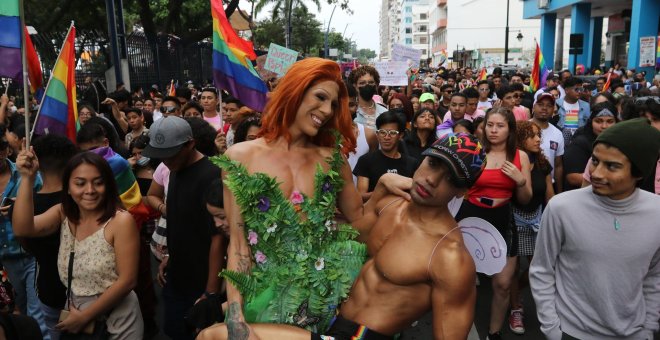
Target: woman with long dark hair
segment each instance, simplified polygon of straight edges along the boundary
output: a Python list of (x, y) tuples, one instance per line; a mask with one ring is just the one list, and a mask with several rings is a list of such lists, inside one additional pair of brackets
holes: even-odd
[(61, 204), (56, 205), (42, 214), (34, 216), (32, 187), (40, 164), (32, 150), (24, 150), (17, 157), (17, 166), (22, 177), (14, 209), (12, 224), (17, 235), (37, 237), (60, 231), (60, 245), (58, 257), (58, 268), (60, 279), (68, 290), (67, 305), (68, 313), (56, 327), (64, 333), (80, 333), (91, 323), (98, 327), (106, 326), (111, 339), (140, 339), (143, 335), (143, 322), (136, 295), (132, 290), (137, 280), (139, 249), (139, 235), (133, 217), (123, 209), (112, 170), (104, 158), (91, 152), (84, 152), (75, 156), (68, 162), (63, 174), (63, 184), (67, 189)]
[(500, 339), (499, 333), (509, 305), (510, 286), (514, 275), (517, 257), (517, 230), (513, 227), (511, 202), (514, 197), (521, 204), (527, 204), (532, 196), (532, 191), (530, 173), (530, 163), (527, 154), (516, 147), (516, 122), (513, 113), (507, 108), (502, 107), (489, 110), (485, 117), (483, 145), (486, 155), (486, 167), (477, 181), (469, 191), (456, 217), (457, 222), (467, 217), (479, 217), (491, 223), (500, 233), (506, 241), (508, 248), (506, 265), (500, 273), (493, 275), (492, 281), (493, 291), (488, 339), (493, 340)]
[(420, 164), (423, 159), (422, 152), (432, 144), (436, 139), (435, 131), (438, 121), (436, 114), (432, 109), (423, 108), (416, 112), (412, 119), (411, 130), (405, 137), (404, 140), (409, 156), (414, 158), (417, 160), (417, 164)]
[[(514, 199), (512, 208), (515, 225), (518, 235), (518, 257), (525, 256), (531, 262), (535, 247), (537, 234), (540, 227), (542, 208), (554, 195), (551, 174), (552, 168), (541, 148), (541, 128), (535, 123), (528, 121), (517, 121), (517, 145), (518, 149), (526, 152), (530, 160), (531, 174), (532, 198), (527, 204), (521, 204)], [(528, 270), (514, 277), (511, 287), (511, 311), (509, 319), (510, 329), (517, 334), (524, 334), (523, 312), (522, 303), (520, 299), (520, 291), (529, 285)]]

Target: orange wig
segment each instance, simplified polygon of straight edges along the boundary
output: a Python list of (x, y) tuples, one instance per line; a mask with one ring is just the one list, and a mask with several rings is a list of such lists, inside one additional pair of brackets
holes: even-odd
[(338, 104), (331, 119), (320, 129), (317, 135), (311, 138), (311, 142), (317, 145), (325, 147), (334, 147), (335, 141), (334, 130), (338, 131), (342, 138), (342, 151), (346, 154), (355, 149), (356, 139), (353, 131), (351, 115), (348, 109), (348, 93), (341, 76), (341, 71), (339, 66), (336, 62), (319, 58), (308, 58), (294, 63), (286, 74), (279, 82), (275, 90), (271, 95), (262, 115), (262, 128), (260, 133), (268, 143), (282, 136), (290, 143), (291, 137), (288, 129), (293, 123), (306, 91), (317, 83), (325, 81), (333, 81), (339, 86)]

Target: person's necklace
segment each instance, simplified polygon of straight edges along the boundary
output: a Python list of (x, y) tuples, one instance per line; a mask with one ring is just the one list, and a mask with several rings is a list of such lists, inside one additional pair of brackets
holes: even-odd
[(617, 217), (614, 217), (613, 223), (614, 227), (615, 230), (618, 231), (621, 229), (621, 225)]

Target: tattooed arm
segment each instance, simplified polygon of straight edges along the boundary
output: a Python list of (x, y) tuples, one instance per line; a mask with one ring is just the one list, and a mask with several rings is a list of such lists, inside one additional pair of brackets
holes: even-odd
[[(232, 193), (225, 184), (223, 187), (223, 195), (224, 205), (229, 225), (229, 241), (227, 253), (227, 269), (231, 271), (246, 273), (250, 272), (252, 264), (251, 251), (245, 236), (245, 225), (238, 205)], [(249, 338), (249, 328), (244, 318), (242, 309), (243, 303), (243, 299), (237, 288), (227, 280), (227, 289), (228, 307), (225, 321), (229, 335), (229, 339), (237, 339), (241, 340)], [(226, 177), (226, 172), (222, 171), (223, 181)], [(227, 150), (227, 156), (231, 157), (231, 150)]]

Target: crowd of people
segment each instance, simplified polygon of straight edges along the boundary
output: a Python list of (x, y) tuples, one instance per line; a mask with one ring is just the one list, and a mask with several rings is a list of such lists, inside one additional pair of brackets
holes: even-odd
[[(37, 136), (29, 148), (24, 147), (26, 110), (5, 94), (0, 99), (0, 191), (0, 261), (16, 296), (5, 312), (23, 314), (43, 339), (70, 339), (83, 332), (112, 339), (152, 339), (160, 330), (173, 339), (391, 339), (429, 311), (433, 311), (433, 333), (436, 339), (465, 339), (474, 321), (477, 276), (471, 255), (466, 249), (456, 221), (469, 217), (482, 218), (494, 226), (507, 243), (506, 265), (493, 277), (487, 340), (500, 340), (503, 326), (518, 335), (526, 332), (521, 292), (530, 286), (542, 332), (550, 339), (652, 339), (660, 316), (660, 234), (653, 222), (660, 219), (660, 160), (660, 76), (648, 84), (642, 74), (616, 69), (592, 82), (565, 71), (548, 75), (545, 87), (532, 92), (529, 73), (503, 74), (498, 67), (482, 81), (471, 68), (417, 70), (409, 73), (409, 86), (381, 86), (377, 69), (366, 65), (357, 67), (344, 79), (336, 62), (310, 57), (294, 64), (285, 75), (271, 85), (265, 112), (254, 112), (233, 95), (210, 86), (183, 85), (166, 97), (153, 86), (149, 92), (121, 89), (106, 95), (87, 79), (78, 108), (79, 129), (75, 142), (58, 135)], [(164, 324), (156, 323), (156, 301), (164, 305)], [(25, 322), (17, 317), (0, 324)], [(156, 296), (155, 285), (162, 286), (162, 296)], [(531, 263), (524, 272), (521, 257)], [(449, 205), (461, 205), (453, 215)]]

